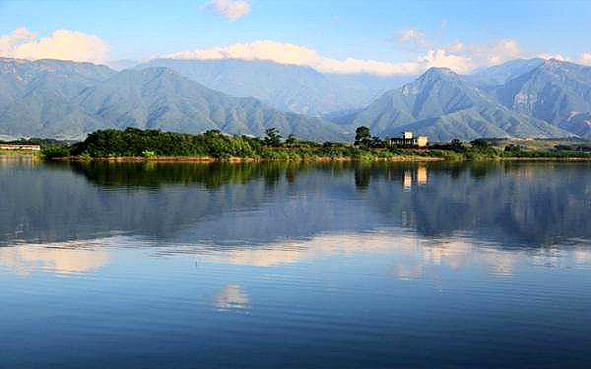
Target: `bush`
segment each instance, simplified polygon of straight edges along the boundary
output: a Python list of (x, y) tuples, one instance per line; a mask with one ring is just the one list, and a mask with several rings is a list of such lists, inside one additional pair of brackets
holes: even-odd
[(70, 151), (70, 147), (66, 146), (47, 146), (49, 147), (44, 147), (41, 151), (42, 155), (48, 158), (65, 157), (69, 156), (71, 154)]

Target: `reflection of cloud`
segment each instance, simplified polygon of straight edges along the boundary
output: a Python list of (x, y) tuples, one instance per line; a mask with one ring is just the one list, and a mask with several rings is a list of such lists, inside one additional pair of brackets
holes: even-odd
[(514, 249), (510, 250), (496, 248), (494, 244), (483, 244), (462, 235), (444, 240), (435, 240), (408, 233), (401, 230), (397, 233), (396, 229), (368, 234), (357, 233), (353, 234), (329, 235), (318, 236), (309, 240), (271, 243), (262, 248), (242, 248), (229, 251), (209, 251), (200, 254), (203, 262), (222, 263), (263, 267), (272, 267), (337, 256), (351, 256), (355, 254), (373, 255), (382, 254), (392, 260), (394, 274), (402, 278), (417, 278), (430, 268), (437, 267), (445, 267), (454, 270), (469, 268), (487, 269), (493, 274), (511, 275), (519, 264), (547, 265), (561, 267), (573, 262), (584, 263), (591, 263), (591, 251), (583, 247), (573, 251), (537, 250)]
[(247, 308), (249, 304), (249, 299), (247, 295), (241, 290), (240, 286), (236, 285), (227, 285), (226, 287), (218, 291), (215, 295), (213, 299), (213, 305), (219, 309), (225, 311), (234, 309), (238, 309), (243, 310)]
[(80, 247), (88, 247), (87, 243), (79, 242), (69, 242), (67, 243), (55, 243), (48, 245), (22, 245), (0, 248), (0, 265), (3, 265), (20, 274), (27, 274), (37, 270), (50, 270), (62, 273), (66, 273), (87, 272), (98, 269), (107, 264), (110, 255), (107, 251), (84, 248)]

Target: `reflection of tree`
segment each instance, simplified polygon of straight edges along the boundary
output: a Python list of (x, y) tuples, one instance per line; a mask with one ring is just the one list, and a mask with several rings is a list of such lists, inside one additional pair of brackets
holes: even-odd
[[(54, 167), (70, 168), (75, 172), (83, 175), (93, 183), (102, 186), (111, 187), (138, 187), (155, 188), (168, 184), (187, 184), (196, 183), (203, 184), (206, 188), (215, 189), (227, 183), (244, 183), (249, 180), (264, 179), (266, 186), (271, 188), (284, 176), (293, 182), (298, 174), (315, 170), (332, 170), (331, 165), (305, 162), (293, 162), (281, 161), (261, 163), (246, 162), (242, 163), (228, 163), (220, 162), (210, 163), (128, 162), (124, 163), (118, 162), (90, 161), (86, 162), (60, 163), (50, 163)], [(338, 166), (348, 165), (348, 163), (334, 164)]]
[[(591, 238), (591, 208), (587, 200), (591, 197), (590, 165), (583, 163), (433, 163), (429, 164), (368, 162), (352, 163), (307, 163), (285, 162), (228, 164), (160, 163), (121, 163), (86, 162), (42, 165), (38, 168), (4, 168), (0, 181), (0, 244), (9, 244), (15, 240), (47, 242), (89, 238), (108, 235), (115, 231), (168, 239), (182, 236), (202, 243), (225, 244), (241, 240), (260, 245), (280, 239), (307, 237), (332, 232), (373, 230), (378, 227), (401, 226), (408, 227), (427, 237), (446, 237), (462, 232), (509, 245), (517, 242), (537, 247), (574, 237)], [(407, 190), (402, 189), (406, 180), (411, 184)]]

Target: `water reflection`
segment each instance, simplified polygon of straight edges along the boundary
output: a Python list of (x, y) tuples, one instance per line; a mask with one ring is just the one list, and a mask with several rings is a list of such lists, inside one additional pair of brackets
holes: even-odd
[(178, 368), (211, 367), (283, 367), (289, 361), (293, 367), (508, 367), (589, 366), (591, 281), (591, 166), (587, 163), (436, 163), (430, 164), (348, 163), (322, 164), (284, 163), (213, 165), (145, 163), (121, 164), (91, 163), (11, 164), (0, 166), (0, 297), (4, 303), (0, 320), (4, 337), (0, 362), (7, 367), (150, 367), (162, 362)]
[(239, 285), (227, 285), (222, 289), (217, 291), (214, 296), (212, 305), (221, 311), (238, 310), (247, 310), (249, 303), (249, 298), (242, 290)]
[(40, 270), (66, 274), (88, 272), (97, 270), (106, 265), (110, 258), (109, 252), (99, 248), (104, 246), (100, 239), (93, 242), (77, 242), (57, 243), (41, 245), (35, 244), (26, 244), (0, 248), (0, 265), (7, 267), (15, 273), (25, 275)]
[(409, 233), (401, 229), (390, 229), (369, 234), (330, 234), (318, 236), (306, 241), (292, 241), (269, 244), (262, 248), (255, 248), (244, 246), (230, 250), (211, 247), (185, 245), (175, 249), (176, 254), (181, 250), (185, 253), (196, 255), (201, 263), (224, 263), (236, 265), (263, 267), (275, 267), (304, 262), (316, 262), (323, 259), (338, 258), (349, 258), (353, 260), (358, 257), (382, 257), (391, 261), (395, 275), (404, 279), (419, 278), (428, 270), (434, 271), (432, 267), (443, 267), (457, 272), (463, 269), (480, 269), (492, 274), (511, 275), (518, 264), (530, 264), (564, 268), (591, 264), (591, 244), (587, 242), (577, 243), (567, 249), (556, 247), (536, 250), (526, 249), (516, 250), (500, 248), (498, 244), (486, 243), (458, 234), (450, 239), (436, 240)]
[(212, 243), (222, 245), (241, 243), (264, 245), (284, 239), (308, 238), (327, 233), (355, 231), (370, 231), (392, 227), (404, 227), (427, 237), (451, 237), (460, 231), (474, 238), (508, 247), (544, 247), (565, 242), (570, 238), (591, 238), (591, 166), (587, 163), (441, 163), (422, 164), (402, 163), (291, 163), (277, 162), (261, 164), (117, 163), (86, 162), (82, 163), (49, 163), (35, 168), (12, 166), (0, 170), (0, 246), (20, 242), (60, 242), (109, 236), (114, 232), (151, 237), (163, 241)]

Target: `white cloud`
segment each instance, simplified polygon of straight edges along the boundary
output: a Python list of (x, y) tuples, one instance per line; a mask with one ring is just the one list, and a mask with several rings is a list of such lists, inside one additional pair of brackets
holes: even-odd
[(24, 28), (20, 28), (7, 35), (0, 35), (0, 56), (29, 59), (36, 59), (49, 58), (66, 60), (81, 61), (100, 62), (104, 61), (110, 46), (97, 36), (85, 34), (77, 31), (63, 30), (57, 30), (53, 32), (48, 36), (36, 39), (37, 35)]
[(560, 61), (565, 61), (569, 62), (573, 60), (572, 59), (571, 57), (560, 54), (551, 54), (543, 53), (538, 55), (539, 58), (546, 59), (546, 60), (553, 59)]
[(454, 55), (443, 49), (438, 49), (436, 50), (429, 50), (426, 55), (420, 58), (420, 61), (424, 64), (425, 68), (438, 67), (443, 67), (448, 68), (458, 73), (467, 73), (474, 69), (473, 60), (468, 56)]
[(4, 55), (11, 52), (14, 46), (26, 40), (33, 39), (31, 38), (37, 37), (35, 33), (30, 31), (25, 28), (19, 28), (6, 35), (0, 35), (0, 55)]
[(583, 53), (579, 56), (578, 61), (578, 62), (582, 64), (591, 65), (591, 52), (587, 53)]
[(414, 74), (420, 72), (420, 65), (416, 62), (408, 62), (396, 63), (384, 61), (350, 58), (339, 60), (321, 56), (314, 50), (288, 43), (283, 43), (267, 40), (261, 40), (248, 43), (240, 43), (228, 46), (209, 49), (199, 49), (192, 51), (186, 51), (168, 55), (167, 57), (186, 59), (223, 59), (232, 58), (250, 60), (269, 60), (285, 64), (291, 64), (311, 67), (321, 72), (334, 73), (368, 73), (382, 75), (407, 74)]
[(237, 20), (250, 11), (251, 7), (249, 2), (244, 0), (212, 0), (205, 4), (201, 9), (206, 9), (211, 10), (225, 17), (228, 21), (232, 22)]
[(402, 44), (407, 42), (411, 40), (420, 40), (424, 39), (426, 35), (425, 34), (424, 32), (418, 31), (412, 29), (408, 29), (406, 30), (401, 30), (396, 33), (396, 38), (398, 42)]
[(488, 53), (488, 64), (491, 65), (498, 64), (518, 57), (523, 53), (520, 49), (516, 40), (512, 39), (502, 39), (495, 44), (490, 50), (481, 52), (482, 53)]

